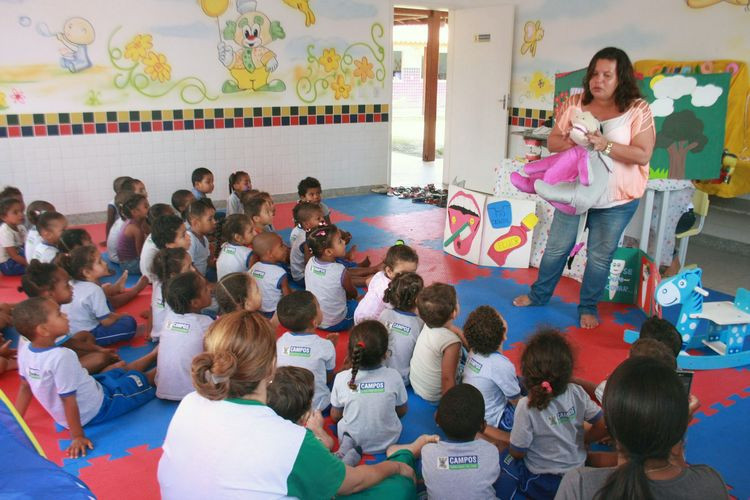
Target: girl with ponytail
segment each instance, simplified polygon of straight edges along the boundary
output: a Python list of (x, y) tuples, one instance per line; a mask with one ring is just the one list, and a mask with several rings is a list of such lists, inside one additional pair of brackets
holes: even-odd
[(165, 248), (158, 251), (153, 260), (150, 271), (155, 278), (152, 284), (151, 311), (151, 326), (148, 338), (154, 342), (158, 342), (160, 335), (165, 326), (166, 317), (170, 309), (165, 299), (164, 286), (173, 276), (192, 270), (192, 260), (189, 253), (183, 248)]
[(205, 351), (194, 358), (192, 364), (192, 380), (196, 390), (182, 400), (169, 425), (158, 470), (161, 495), (165, 500), (184, 498), (264, 497), (331, 498), (337, 495), (347, 495), (372, 487), (388, 477), (398, 474), (414, 479), (414, 468), (395, 459), (372, 465), (346, 466), (318, 441), (310, 430), (283, 419), (267, 406), (268, 387), (274, 376), (276, 360), (276, 338), (268, 320), (258, 312), (239, 310), (221, 316), (205, 333)]
[[(570, 382), (573, 370), (573, 354), (569, 344), (559, 331), (552, 329), (541, 329), (529, 339), (521, 359), (521, 369), (528, 395), (520, 399), (516, 407), (509, 449), (502, 453), (500, 460), (502, 470), (498, 484), (498, 493), (501, 498), (510, 498), (519, 493), (531, 498), (553, 498), (564, 474), (583, 465), (586, 459), (585, 443), (602, 439), (607, 433), (600, 409), (579, 385)], [(584, 432), (584, 421), (592, 425), (588, 431)]]
[(379, 321), (385, 325), (389, 334), (388, 356), (385, 363), (388, 367), (395, 369), (399, 372), (405, 385), (409, 385), (410, 362), (418, 337), (424, 325), (424, 321), (417, 315), (416, 298), (424, 286), (423, 280), (416, 272), (404, 272), (395, 276), (389, 284), (383, 295), (383, 302), (387, 303), (393, 308), (386, 308), (380, 313)]
[(379, 321), (366, 320), (354, 327), (350, 333), (348, 352), (352, 368), (338, 373), (335, 378), (331, 395), (331, 419), (337, 424), (339, 441), (347, 434), (366, 453), (380, 453), (397, 441), (402, 429), (400, 418), (407, 412), (407, 395), (401, 375), (394, 369), (383, 366), (388, 351), (388, 331)]
[(619, 452), (619, 465), (615, 468), (580, 468), (567, 473), (563, 479), (556, 498), (569, 499), (645, 500), (660, 499), (681, 499), (728, 498), (727, 489), (720, 475), (708, 465), (686, 465), (683, 459), (683, 439), (690, 419), (687, 393), (674, 370), (655, 359), (646, 357), (631, 357), (622, 363), (608, 379), (604, 394), (604, 407), (606, 424)]
[(242, 201), (239, 197), (244, 193), (250, 191), (252, 188), (252, 184), (251, 179), (248, 173), (244, 171), (237, 171), (230, 174), (229, 179), (228, 178), (230, 196), (227, 200), (226, 216), (237, 214), (244, 214), (244, 209)]

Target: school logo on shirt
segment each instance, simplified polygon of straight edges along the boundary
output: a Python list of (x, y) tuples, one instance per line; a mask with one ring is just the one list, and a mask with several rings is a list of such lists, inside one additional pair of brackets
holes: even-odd
[(576, 418), (576, 410), (573, 405), (569, 410), (565, 411), (557, 412), (557, 414), (549, 416), (548, 419), (550, 424), (553, 425), (565, 424), (566, 423), (575, 422)]
[(233, 247), (226, 245), (223, 249), (223, 253), (229, 255), (235, 255), (236, 253), (236, 249)]
[(252, 271), (252, 276), (257, 279), (263, 279), (265, 275), (265, 272), (261, 270), (256, 269)]
[(28, 368), (28, 374), (27, 372), (28, 378), (30, 378), (35, 380), (39, 380), (42, 378), (40, 372), (37, 368), (31, 367)]
[(189, 323), (183, 322), (173, 321), (168, 322), (168, 329), (177, 333), (189, 333), (191, 326)]
[(391, 330), (395, 333), (397, 333), (404, 336), (409, 336), (411, 331), (411, 327), (399, 323), (393, 322), (391, 325)]
[(304, 357), (309, 358), (311, 355), (311, 348), (304, 346), (284, 346), (282, 351), (284, 356), (299, 357)]
[(312, 272), (317, 276), (324, 277), (326, 274), (326, 270), (324, 267), (313, 265), (312, 268)]
[(473, 372), (477, 374), (481, 371), (483, 365), (474, 358), (472, 356), (468, 361), (466, 365), (466, 367), (470, 369)]
[(363, 382), (359, 384), (358, 392), (361, 394), (382, 393), (386, 392), (385, 391), (385, 386), (384, 382)]
[(461, 456), (441, 456), (437, 457), (437, 468), (443, 470), (454, 470), (477, 469), (479, 465), (478, 455), (463, 455)]
[(162, 309), (166, 308), (165, 307), (165, 302), (163, 298), (159, 299), (157, 299), (155, 303), (157, 308)]

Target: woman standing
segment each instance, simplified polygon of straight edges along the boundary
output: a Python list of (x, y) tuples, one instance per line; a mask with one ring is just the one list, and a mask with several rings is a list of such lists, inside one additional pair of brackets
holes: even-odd
[[(548, 140), (548, 149), (556, 154), (576, 145), (569, 137), (572, 119), (576, 111), (589, 111), (601, 122), (602, 130), (587, 135), (592, 148), (609, 156), (614, 164), (606, 192), (588, 213), (587, 219), (588, 235), (588, 257), (581, 287), (578, 311), (581, 328), (598, 327), (597, 305), (608, 276), (611, 262), (621, 236), (637, 208), (639, 199), (644, 193), (649, 173), (649, 162), (655, 142), (654, 121), (648, 104), (641, 98), (632, 65), (626, 53), (620, 49), (609, 47), (598, 51), (591, 60), (583, 84), (584, 92), (570, 97), (566, 104), (558, 109), (555, 124)], [(545, 304), (549, 301), (560, 278), (576, 239), (580, 215), (568, 215), (556, 210), (536, 282), (532, 286), (529, 294), (516, 297), (512, 303), (520, 307)]]

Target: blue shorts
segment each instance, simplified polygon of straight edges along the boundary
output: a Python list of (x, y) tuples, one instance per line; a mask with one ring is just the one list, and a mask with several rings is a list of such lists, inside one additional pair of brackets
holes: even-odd
[(263, 316), (270, 320), (274, 316), (275, 312), (276, 311), (267, 312), (263, 311), (259, 311)]
[(351, 268), (356, 267), (359, 265), (357, 263), (343, 258), (336, 258), (335, 261), (336, 262), (343, 265), (347, 268)]
[(97, 414), (88, 424), (96, 424), (110, 420), (133, 410), (143, 405), (155, 397), (155, 387), (149, 384), (148, 380), (142, 372), (132, 370), (128, 371), (118, 368), (93, 376), (101, 385), (104, 393), (104, 397), (101, 408)]
[(137, 329), (137, 325), (136, 321), (132, 316), (124, 315), (119, 318), (111, 325), (105, 327), (100, 322), (91, 332), (95, 338), (98, 345), (104, 346), (112, 344), (117, 342), (130, 340), (134, 337)]
[[(6, 276), (20, 276), (24, 274), (27, 267), (23, 265), (8, 257), (8, 260), (0, 264), (0, 273)], [(25, 257), (24, 247), (17, 247), (16, 249), (19, 256)]]
[(354, 325), (353, 317), (355, 311), (358, 304), (358, 301), (351, 299), (347, 301), (347, 310), (345, 318), (337, 324), (325, 328), (321, 327), (318, 329), (331, 332), (338, 332), (348, 330)]
[(515, 408), (509, 401), (505, 407), (501, 415), (500, 420), (498, 424), (498, 428), (509, 433), (512, 429), (514, 420)]
[(288, 282), (290, 287), (294, 290), (305, 290), (305, 282), (304, 277), (300, 278), (300, 280), (294, 280), (290, 272), (286, 274), (288, 274)]
[(141, 275), (140, 266), (140, 262), (137, 258), (133, 260), (123, 261), (120, 262), (120, 267), (123, 272), (126, 271), (131, 275)]
[(523, 459), (514, 459), (507, 449), (500, 454), (501, 475), (495, 485), (497, 496), (504, 499), (529, 497), (534, 498), (554, 498), (563, 476), (556, 474), (533, 474), (526, 467)]

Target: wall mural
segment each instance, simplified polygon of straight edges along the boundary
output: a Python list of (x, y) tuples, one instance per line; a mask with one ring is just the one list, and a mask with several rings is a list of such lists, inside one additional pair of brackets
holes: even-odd
[(390, 85), (385, 43), (391, 10), (376, 0), (343, 1), (337, 0), (163, 0), (135, 0), (125, 3), (112, 0), (70, 0), (63, 3), (50, 0), (5, 1), (0, 26), (0, 113), (37, 113), (124, 109), (134, 110), (207, 105), (230, 107), (263, 106), (293, 106), (307, 104), (378, 104), (388, 101)]

